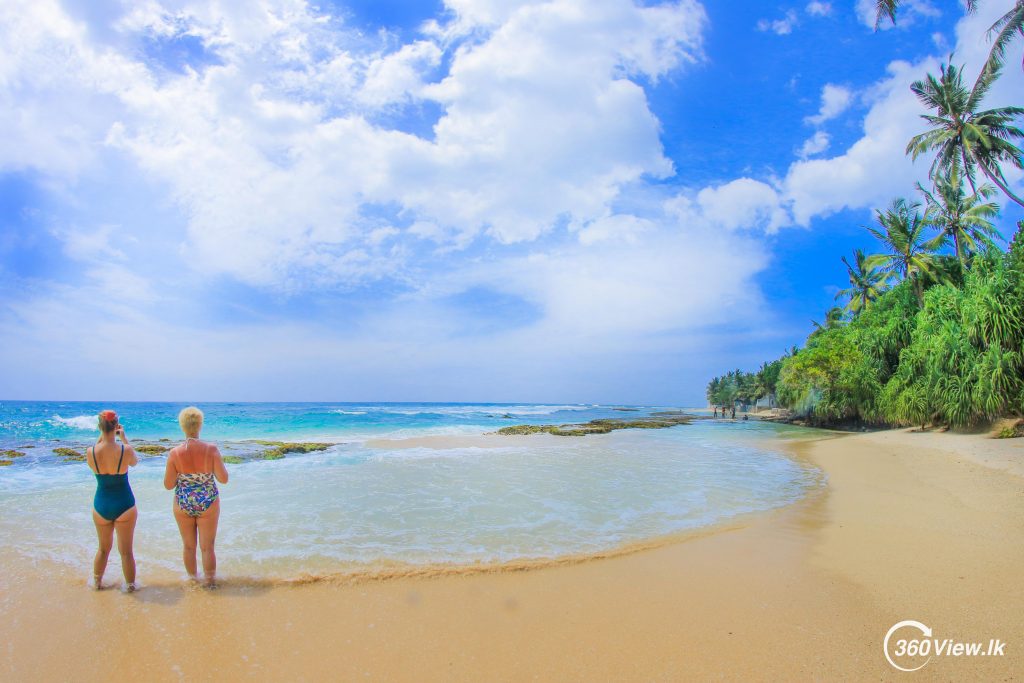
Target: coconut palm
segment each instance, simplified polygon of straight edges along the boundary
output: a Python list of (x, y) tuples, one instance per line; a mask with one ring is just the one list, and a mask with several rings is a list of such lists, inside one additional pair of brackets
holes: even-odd
[[(1012, 8), (993, 24), (989, 31), (989, 35), (996, 34), (986, 68), (992, 68), (1001, 65), (1008, 45), (1016, 33), (1024, 38), (1024, 0), (1017, 0)], [(1024, 68), (1024, 60), (1021, 67)]]
[(854, 254), (854, 261), (852, 265), (845, 256), (841, 259), (848, 271), (850, 287), (839, 291), (836, 296), (836, 300), (843, 298), (849, 298), (844, 309), (855, 315), (869, 307), (886, 289), (885, 285), (890, 276), (877, 268), (868, 265), (868, 258), (861, 249), (855, 249)]
[[(986, 70), (998, 69), (1002, 64), (1008, 44), (1017, 35), (1024, 37), (1024, 0), (1016, 0), (1012, 7), (990, 27), (988, 32), (989, 36), (995, 35), (988, 59), (984, 68)], [(876, 30), (884, 17), (895, 23), (897, 10), (902, 0), (876, 0)], [(977, 5), (976, 0), (967, 0), (967, 12), (974, 12)]]
[(948, 240), (953, 242), (955, 253), (961, 267), (966, 267), (967, 256), (978, 252), (981, 246), (994, 246), (993, 238), (1002, 236), (989, 219), (997, 216), (999, 207), (996, 203), (983, 201), (995, 194), (995, 189), (987, 184), (980, 186), (972, 195), (967, 195), (959, 164), (954, 164), (947, 173), (934, 179), (934, 191), (928, 191), (918, 183), (918, 189), (925, 197), (931, 224)]
[(924, 80), (913, 82), (911, 89), (928, 109), (936, 110), (937, 115), (921, 115), (932, 125), (931, 129), (913, 137), (905, 149), (915, 160), (922, 153), (933, 151), (937, 152), (929, 173), (933, 179), (944, 173), (949, 173), (954, 165), (961, 164), (972, 187), (976, 191), (975, 176), (978, 169), (1008, 196), (1023, 207), (1024, 201), (1009, 189), (1000, 165), (1006, 163), (1024, 169), (1021, 151), (1011, 140), (1024, 138), (1024, 132), (1012, 124), (1015, 118), (1024, 114), (1024, 107), (1009, 107), (981, 110), (979, 106), (999, 73), (999, 68), (984, 69), (970, 91), (964, 86), (962, 75), (963, 67), (958, 68), (951, 64), (943, 65), (938, 79), (929, 73)]
[(826, 312), (824, 323), (820, 323), (814, 320), (810, 320), (815, 328), (808, 337), (808, 342), (824, 332), (842, 326), (844, 323), (845, 312), (843, 308), (833, 307)]
[(927, 217), (919, 213), (920, 204), (897, 198), (884, 212), (876, 210), (876, 219), (882, 230), (871, 227), (866, 228), (887, 248), (889, 253), (872, 255), (864, 263), (870, 268), (878, 268), (882, 273), (912, 280), (919, 303), (923, 305), (923, 279), (932, 277), (935, 269), (934, 252), (941, 247), (945, 239), (943, 235), (929, 238), (927, 232), (930, 226)]

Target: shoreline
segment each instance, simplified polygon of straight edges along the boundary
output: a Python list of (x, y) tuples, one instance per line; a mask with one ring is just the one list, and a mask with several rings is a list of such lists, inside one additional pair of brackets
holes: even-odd
[[(826, 484), (798, 502), (695, 537), (611, 557), (523, 571), (401, 578), (350, 585), (322, 581), (288, 586), (230, 585), (214, 592), (152, 585), (131, 596), (112, 590), (93, 592), (72, 584), (70, 572), (44, 565), (19, 566), (7, 546), (0, 561), (0, 636), (9, 647), (5, 673), (22, 678), (93, 680), (131, 678), (142, 666), (156, 679), (231, 677), (336, 679), (370, 675), (399, 680), (539, 679), (544, 680), (740, 678), (744, 679), (895, 678), (882, 655), (881, 640), (892, 623), (915, 618), (935, 628), (936, 636), (973, 640), (1000, 638), (1009, 643), (1004, 658), (940, 658), (918, 675), (940, 679), (1012, 677), (1023, 665), (1024, 591), (1018, 583), (1024, 560), (1024, 480), (1018, 470), (1024, 448), (1002, 440), (994, 452), (985, 443), (964, 452), (964, 441), (923, 441), (917, 437), (947, 437), (896, 430), (791, 443), (797, 454), (825, 472)], [(84, 633), (135, 633), (128, 652), (92, 637), (95, 655), (73, 662), (45, 656), (45, 651), (74, 647)], [(167, 639), (186, 625), (195, 637), (190, 658), (175, 652)], [(40, 582), (35, 571), (55, 572), (66, 580)]]

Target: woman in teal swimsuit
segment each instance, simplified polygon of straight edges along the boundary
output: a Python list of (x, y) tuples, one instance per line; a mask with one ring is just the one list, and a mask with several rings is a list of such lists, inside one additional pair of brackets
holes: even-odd
[[(105, 571), (116, 530), (118, 550), (120, 555), (126, 590), (135, 591), (136, 567), (133, 552), (133, 537), (138, 515), (134, 496), (128, 481), (127, 469), (137, 464), (137, 456), (127, 438), (115, 412), (111, 410), (105, 410), (99, 414), (98, 424), (101, 435), (95, 446), (86, 449), (86, 461), (96, 477), (97, 487), (94, 499), (93, 521), (96, 527), (99, 543), (93, 570), (94, 587), (98, 590), (102, 588), (102, 578)], [(121, 444), (116, 443), (116, 437), (120, 438)]]
[(183, 562), (190, 579), (197, 580), (196, 546), (200, 547), (206, 584), (211, 587), (215, 584), (216, 558), (214, 547), (219, 519), (220, 509), (219, 493), (215, 480), (227, 484), (228, 474), (217, 446), (198, 440), (203, 423), (203, 414), (198, 408), (188, 407), (179, 413), (179, 423), (186, 437), (185, 443), (171, 450), (168, 456), (164, 480), (165, 489), (174, 489), (173, 511), (183, 542)]

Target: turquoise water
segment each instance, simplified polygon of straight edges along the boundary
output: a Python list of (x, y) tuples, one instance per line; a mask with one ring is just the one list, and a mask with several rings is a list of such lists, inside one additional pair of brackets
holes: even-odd
[[(229, 466), (231, 481), (222, 488), (223, 513), (217, 545), (222, 575), (281, 579), (418, 565), (506, 562), (603, 551), (620, 545), (713, 524), (744, 513), (774, 508), (794, 501), (817, 482), (817, 475), (781, 454), (782, 440), (806, 436), (805, 430), (761, 423), (706, 420), (662, 430), (625, 430), (579, 438), (527, 437), (497, 443), (482, 434), (507, 424), (581, 422), (600, 417), (636, 417), (658, 409), (649, 407), (626, 413), (606, 406), (463, 404), (203, 404), (207, 422), (203, 436), (230, 450), (249, 438), (340, 441), (327, 451)], [(65, 562), (86, 574), (95, 543), (90, 507), (95, 481), (84, 463), (65, 463), (52, 455), (54, 446), (89, 444), (95, 437), (92, 414), (107, 406), (119, 411), (130, 438), (178, 438), (175, 417), (181, 404), (110, 404), (4, 402), (0, 407), (3, 448), (33, 446), (11, 466), (0, 468), (0, 538), (32, 540), (15, 545), (26, 558)], [(143, 577), (180, 575), (180, 543), (171, 513), (171, 493), (162, 489), (163, 456), (146, 458), (129, 473), (140, 511), (135, 548)], [(449, 434), (482, 436), (435, 447), (396, 447), (367, 440)]]
[[(522, 422), (552, 424), (608, 417), (624, 417), (636, 413), (616, 411), (613, 406), (544, 404), (391, 403), (214, 403), (200, 405), (206, 416), (204, 437), (214, 440), (272, 439), (281, 440), (336, 440), (409, 435), (474, 433)], [(0, 402), (0, 445), (6, 448), (21, 440), (35, 441), (56, 440), (90, 443), (96, 432), (96, 415), (103, 409), (115, 409), (130, 438), (150, 439), (182, 438), (177, 423), (177, 413), (188, 404), (173, 403), (13, 402)]]

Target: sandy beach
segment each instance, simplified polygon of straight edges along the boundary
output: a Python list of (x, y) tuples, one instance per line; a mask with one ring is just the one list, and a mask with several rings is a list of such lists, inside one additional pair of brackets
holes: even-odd
[[(793, 445), (795, 457), (821, 469), (828, 483), (797, 504), (695, 536), (656, 543), (637, 552), (528, 570), (277, 586), (229, 582), (212, 592), (176, 585), (147, 585), (136, 594), (87, 590), (82, 575), (58, 565), (23, 563), (10, 542), (4, 547), (0, 577), (0, 638), (5, 646), (0, 676), (7, 680), (363, 680), (870, 680), (909, 677), (924, 680), (1011, 680), (1024, 672), (1024, 442), (972, 436), (899, 431), (831, 437)], [(894, 670), (883, 657), (882, 640), (890, 626), (908, 618), (932, 626), (937, 637), (976, 642), (998, 637), (1007, 643), (1004, 657), (935, 657), (916, 675)]]

